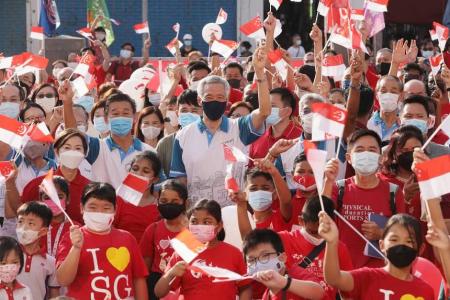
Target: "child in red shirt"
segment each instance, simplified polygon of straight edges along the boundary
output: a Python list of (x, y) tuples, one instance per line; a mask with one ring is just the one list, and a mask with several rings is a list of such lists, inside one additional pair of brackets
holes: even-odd
[[(291, 232), (283, 231), (278, 233), (282, 240), (287, 257), (286, 263), (288, 268), (294, 266), (302, 268), (312, 272), (318, 278), (321, 285), (325, 291), (325, 297), (322, 299), (331, 300), (336, 299), (337, 290), (331, 286), (326, 284), (323, 274), (323, 264), (325, 252), (325, 242), (318, 233), (319, 222), (318, 213), (322, 210), (318, 196), (315, 196), (307, 201), (299, 217), (299, 221), (301, 226), (299, 230), (292, 230)], [(349, 251), (344, 243), (339, 242), (338, 249), (338, 254), (342, 270), (352, 270), (352, 263)], [(329, 216), (333, 216), (334, 205), (331, 199), (324, 196), (322, 198), (325, 211)]]
[(161, 193), (158, 202), (158, 209), (163, 219), (156, 222), (148, 226), (144, 233), (140, 242), (140, 249), (150, 274), (147, 280), (148, 286), (149, 300), (158, 299), (154, 293), (154, 287), (163, 274), (174, 251), (170, 244), (170, 240), (178, 235), (187, 225), (188, 221), (186, 215), (186, 209), (188, 192), (185, 186), (173, 180), (166, 180), (161, 188)]
[(411, 273), (412, 264), (417, 256), (422, 243), (422, 237), (420, 223), (413, 217), (406, 214), (398, 214), (391, 217), (385, 227), (380, 242), (380, 249), (387, 257), (385, 266), (381, 268), (362, 268), (351, 271), (341, 271), (337, 247), (339, 239), (339, 231), (333, 220), (324, 212), (319, 213), (320, 220), (319, 233), (326, 241), (326, 246), (324, 268), (324, 274), (326, 282), (343, 292), (345, 296), (352, 299), (371, 300), (392, 300), (415, 299), (431, 300), (436, 299), (432, 287)]
[(11, 300), (32, 300), (33, 298), (30, 289), (16, 279), (17, 275), (21, 272), (24, 266), (23, 252), (18, 242), (11, 237), (3, 236), (0, 239), (0, 299)]
[(159, 180), (158, 174), (160, 174), (161, 168), (161, 163), (155, 152), (149, 151), (145, 151), (135, 156), (131, 164), (129, 172), (147, 179), (149, 179), (149, 187), (144, 193), (140, 201), (138, 207), (128, 202), (127, 199), (122, 199), (119, 195), (117, 198), (117, 207), (113, 225), (117, 228), (129, 231), (136, 239), (139, 243), (144, 232), (149, 225), (160, 219), (160, 215), (156, 205), (157, 200), (153, 193), (153, 184), (157, 183)]
[(126, 231), (120, 230), (111, 226), (114, 218), (116, 196), (114, 188), (106, 183), (97, 183), (93, 182), (86, 186), (81, 200), (83, 219), (86, 226), (80, 227), (75, 225), (70, 228), (70, 233), (65, 235), (62, 240), (57, 254), (57, 279), (60, 284), (67, 287), (67, 296), (77, 299), (125, 299), (130, 298), (147, 300), (147, 287), (145, 279), (148, 273), (137, 243), (134, 237)]
[(269, 229), (255, 229), (248, 234), (245, 238), (243, 246), (243, 250), (247, 263), (248, 271), (248, 275), (254, 275), (256, 280), (266, 286), (267, 288), (262, 298), (263, 300), (272, 299), (278, 300), (285, 299), (299, 300), (304, 298), (311, 299), (322, 299), (324, 292), (317, 279), (313, 274), (306, 270), (294, 265), (289, 268), (286, 267), (286, 261), (287, 257), (281, 239), (277, 233)]
[[(199, 263), (216, 267), (224, 268), (242, 275), (246, 274), (246, 266), (241, 252), (236, 248), (224, 242), (225, 234), (223, 227), (220, 204), (213, 200), (208, 200), (204, 199), (196, 203), (188, 214), (189, 222), (189, 229), (200, 242), (205, 243), (206, 249), (198, 255), (192, 264)], [(183, 261), (176, 253), (174, 253), (164, 274), (155, 286), (155, 295), (158, 297), (163, 297), (168, 294), (170, 290), (176, 290), (180, 287), (180, 292), (184, 297), (184, 299), (197, 300), (211, 299), (218, 300), (223, 300), (236, 299), (237, 294), (240, 299), (251, 299), (251, 287), (245, 282), (229, 282), (213, 283), (213, 278), (209, 277), (190, 269), (187, 263)]]
[[(290, 230), (292, 225), (292, 208), (290, 191), (286, 183), (275, 166), (269, 160), (262, 160), (260, 161), (255, 161), (256, 168), (251, 169), (246, 175), (246, 188), (245, 193), (241, 192), (230, 192), (229, 196), (231, 200), (237, 203), (237, 208), (240, 232), (243, 237), (252, 229), (249, 221), (247, 212), (248, 204), (253, 209), (253, 216), (256, 224), (256, 228), (269, 228), (275, 231)], [(273, 209), (274, 198), (279, 198), (279, 208)]]

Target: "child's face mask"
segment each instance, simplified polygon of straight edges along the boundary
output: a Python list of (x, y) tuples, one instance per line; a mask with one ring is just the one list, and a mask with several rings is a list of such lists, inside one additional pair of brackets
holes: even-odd
[(18, 274), (20, 267), (20, 265), (18, 264), (6, 264), (4, 265), (0, 265), (0, 282), (6, 283), (10, 283), (14, 281), (16, 278)]

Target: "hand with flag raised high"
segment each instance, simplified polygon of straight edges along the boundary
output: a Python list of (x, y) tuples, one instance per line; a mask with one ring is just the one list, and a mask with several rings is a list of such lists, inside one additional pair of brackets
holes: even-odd
[(321, 30), (318, 25), (314, 23), (312, 27), (311, 31), (309, 34), (309, 35), (311, 39), (314, 43), (321, 43), (322, 41), (323, 35)]
[(267, 60), (267, 48), (264, 46), (259, 46), (255, 51), (252, 58), (252, 64), (254, 68), (256, 76), (257, 79), (261, 79), (262, 76), (264, 76), (264, 71)]
[(59, 86), (58, 91), (59, 99), (60, 99), (65, 103), (69, 104), (71, 103), (74, 96), (74, 93), (71, 85), (69, 80), (66, 80)]
[(268, 15), (264, 21), (264, 29), (265, 27), (266, 31), (274, 33), (276, 26), (276, 19), (271, 12), (268, 12)]
[(332, 219), (325, 211), (321, 211), (320, 213), (319, 211), (319, 225), (318, 232), (321, 237), (329, 244), (337, 244), (339, 241), (339, 232), (336, 224)]
[(285, 152), (287, 151), (295, 145), (298, 141), (298, 139), (288, 140), (284, 139), (280, 139), (269, 149), (268, 154), (271, 158), (276, 159), (280, 154)]
[(430, 159), (421, 148), (415, 148), (413, 152), (413, 163), (411, 169), (414, 172), (416, 172), (416, 164), (424, 162), (430, 160)]
[(442, 250), (445, 250), (450, 251), (450, 236), (433, 224), (432, 223), (428, 223), (428, 230), (426, 235), (426, 239), (432, 246)]
[(323, 195), (329, 198), (333, 197), (332, 196), (333, 187), (335, 184), (339, 171), (339, 160), (338, 160), (334, 158), (328, 161), (325, 167), (324, 174), (324, 184), (322, 194)]
[(358, 84), (361, 82), (363, 73), (363, 65), (362, 52), (359, 50), (354, 50), (352, 54), (351, 60), (350, 63), (350, 72), (351, 82), (354, 84)]
[(254, 161), (254, 165), (262, 171), (271, 175), (272, 176), (276, 175), (279, 171), (271, 161), (266, 159), (258, 159)]
[(237, 192), (229, 190), (228, 192), (228, 196), (232, 202), (234, 202), (238, 207), (245, 206), (245, 208), (247, 208), (247, 204), (248, 202), (246, 198), (246, 193), (242, 191), (237, 191)]
[(294, 81), (298, 89), (299, 88), (301, 90), (310, 92), (314, 92), (313, 82), (311, 80), (307, 75), (302, 73), (297, 72), (295, 73), (294, 74)]
[(12, 168), (12, 169), (10, 173), (6, 176), (5, 185), (7, 189), (11, 185), (15, 185), (16, 183), (16, 179), (18, 175), (18, 170), (16, 165), (14, 161), (12, 160), (10, 161)]

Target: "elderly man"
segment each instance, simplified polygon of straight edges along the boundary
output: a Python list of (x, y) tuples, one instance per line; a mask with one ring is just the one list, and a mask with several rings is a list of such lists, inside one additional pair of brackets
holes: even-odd
[(409, 96), (416, 95), (426, 96), (426, 88), (424, 82), (416, 79), (412, 79), (405, 83), (404, 90), (405, 98), (408, 98)]
[(176, 135), (173, 148), (170, 176), (178, 178), (187, 183), (191, 204), (203, 198), (213, 199), (217, 201), (223, 206), (230, 205), (232, 201), (228, 199), (225, 184), (225, 177), (227, 173), (227, 163), (224, 158), (224, 144), (245, 151), (245, 146), (255, 141), (265, 130), (264, 122), (271, 112), (268, 84), (264, 71), (267, 54), (265, 48), (258, 48), (253, 56), (253, 63), (255, 70), (255, 79), (258, 85), (259, 103), (259, 108), (247, 116), (236, 119), (229, 119), (224, 115), (230, 91), (230, 86), (226, 80), (218, 76), (206, 76), (199, 84), (197, 89), (203, 110), (203, 115), (201, 119), (181, 129)]

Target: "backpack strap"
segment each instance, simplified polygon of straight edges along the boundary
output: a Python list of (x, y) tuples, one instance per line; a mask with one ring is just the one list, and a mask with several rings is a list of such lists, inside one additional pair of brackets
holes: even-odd
[(345, 179), (341, 179), (341, 180), (336, 181), (336, 185), (338, 186), (338, 192), (337, 205), (337, 209), (335, 209), (339, 212), (341, 209), (343, 204), (343, 200), (345, 188)]
[(390, 207), (392, 215), (395, 215), (397, 212), (396, 203), (395, 196), (396, 198), (396, 193), (398, 189), (398, 185), (391, 183), (389, 183), (390, 202)]
[(309, 254), (305, 257), (303, 259), (298, 265), (302, 268), (305, 269), (309, 266), (320, 253), (325, 247), (326, 243), (324, 240), (323, 242), (313, 248)]

